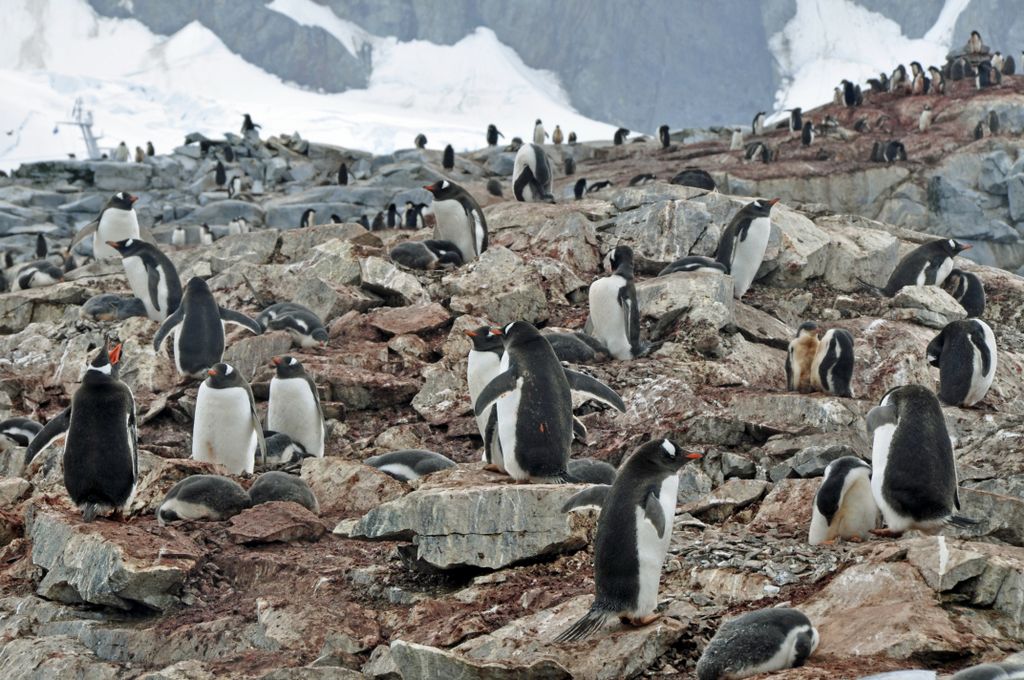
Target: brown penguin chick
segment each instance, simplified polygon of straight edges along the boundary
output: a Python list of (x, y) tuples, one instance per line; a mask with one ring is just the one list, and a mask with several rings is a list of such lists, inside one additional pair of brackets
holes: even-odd
[(811, 367), (819, 346), (818, 327), (814, 322), (804, 322), (798, 329), (796, 337), (789, 343), (786, 365), (787, 389), (791, 391), (808, 392), (814, 391)]

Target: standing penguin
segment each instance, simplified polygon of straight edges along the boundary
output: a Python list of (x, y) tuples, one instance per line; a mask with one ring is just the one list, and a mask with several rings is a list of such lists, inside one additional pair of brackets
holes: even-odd
[(183, 226), (179, 225), (174, 227), (171, 238), (171, 244), (175, 246), (184, 246), (187, 242), (187, 231)]
[(944, 288), (963, 306), (969, 317), (981, 317), (985, 310), (986, 300), (984, 286), (980, 279), (972, 273), (957, 269), (953, 269), (944, 283)]
[[(501, 361), (504, 349), (501, 335), (491, 333), (490, 327), (485, 326), (465, 332), (472, 342), (467, 361), (467, 382), (471, 402), (475, 404), (479, 396), (490, 382), (501, 373)], [(498, 437), (492, 437), (490, 447), (485, 446), (482, 459), (490, 466), (499, 471), (505, 470), (501, 455), (500, 443)], [(488, 441), (487, 429), (495, 406), (490, 405), (476, 417), (479, 432), (484, 441)]]
[(192, 458), (198, 461), (216, 463), (224, 466), (233, 475), (252, 474), (255, 464), (255, 454), (257, 447), (265, 460), (266, 446), (250, 386), (231, 365), (223, 363), (217, 363), (207, 371), (208, 376), (200, 386), (195, 405), (192, 445)]
[(595, 600), (587, 614), (556, 638), (556, 643), (579, 640), (594, 634), (613, 616), (633, 626), (648, 625), (657, 619), (658, 589), (663, 562), (671, 539), (679, 479), (677, 472), (689, 460), (701, 458), (701, 454), (684, 452), (677, 444), (667, 439), (656, 439), (643, 444), (622, 464), (613, 485), (596, 487), (570, 499), (562, 511), (578, 506), (578, 500), (586, 499), (586, 504), (600, 503), (601, 508), (594, 545), (594, 562)]
[(211, 245), (214, 239), (212, 232), (210, 228), (207, 223), (202, 223), (200, 226), (199, 236), (201, 245)]
[(766, 112), (760, 110), (753, 119), (752, 124), (752, 134), (756, 136), (763, 135), (765, 128)]
[(299, 228), (308, 228), (316, 225), (316, 219), (315, 217), (316, 213), (315, 209), (308, 208), (302, 212), (300, 219)]
[(414, 142), (416, 149), (425, 149), (428, 142), (427, 138), (424, 134), (420, 133), (415, 137)]
[(208, 286), (201, 278), (193, 277), (186, 285), (180, 305), (162, 324), (155, 335), (153, 342), (154, 350), (158, 352), (165, 338), (173, 330), (173, 343), (176, 366), (179, 374), (199, 378), (207, 374), (207, 370), (222, 360), (225, 343), (223, 323), (228, 322), (243, 326), (258, 335), (262, 330), (257, 323), (245, 315), (219, 306)]
[(790, 132), (797, 133), (802, 132), (803, 127), (802, 110), (799, 106), (790, 110), (789, 127)]
[(806, 660), (818, 646), (819, 634), (804, 613), (792, 608), (766, 608), (745, 614), (722, 624), (702, 654), (696, 666), (697, 680), (737, 680), (767, 672), (803, 666)]
[(182, 298), (182, 289), (179, 276), (174, 265), (168, 257), (154, 245), (137, 239), (128, 239), (116, 242), (112, 241), (106, 243), (122, 256), (126, 274), (133, 293), (145, 306), (147, 315), (151, 320), (162, 322), (177, 310)]
[(147, 141), (146, 146), (146, 150), (147, 156), (151, 157), (155, 155), (155, 151), (153, 143), (151, 141)]
[(273, 357), (272, 364), (276, 369), (276, 374), (270, 382), (267, 427), (272, 431), (286, 434), (294, 441), (302, 445), (306, 451), (316, 457), (324, 457), (325, 424), (316, 384), (306, 372), (298, 360), (291, 356)]
[(879, 406), (872, 408), (866, 418), (867, 433), (872, 439), (872, 492), (888, 529), (872, 531), (877, 535), (895, 537), (911, 529), (934, 533), (947, 523), (969, 526), (975, 521), (952, 514), (959, 508), (956, 467), (951, 443), (939, 401), (931, 391), (921, 385), (907, 385), (890, 390), (884, 395)]
[(215, 183), (217, 187), (223, 187), (227, 182), (226, 169), (222, 162), (218, 159), (215, 169)]
[(919, 131), (923, 133), (928, 131), (931, 125), (933, 118), (932, 110), (930, 105), (925, 105), (925, 106), (920, 115), (919, 120)]
[(346, 163), (342, 162), (339, 167), (337, 175), (337, 184), (341, 186), (346, 186), (349, 181), (349, 175), (348, 168)]
[(513, 180), (513, 193), (517, 201), (526, 201), (524, 190), (529, 187), (533, 201), (554, 203), (552, 192), (552, 174), (549, 159), (541, 146), (534, 144), (528, 144), (521, 147), (517, 153), (514, 161)]
[(734, 278), (734, 296), (738, 299), (748, 291), (763, 260), (771, 230), (770, 211), (779, 199), (765, 201), (758, 199), (741, 208), (724, 231), (718, 246), (715, 259), (724, 265)]
[(937, 239), (917, 247), (902, 258), (890, 276), (882, 292), (889, 297), (895, 296), (897, 292), (905, 286), (918, 285), (934, 285), (941, 286), (953, 269), (955, 257), (960, 253), (971, 248), (970, 245), (951, 239)]
[[(566, 468), (574, 430), (571, 391), (580, 392), (624, 412), (625, 406), (620, 397), (606, 385), (587, 375), (563, 368), (550, 344), (530, 323), (518, 321), (490, 331), (501, 336), (504, 344), (500, 373), (491, 380), (474, 402), (474, 414), (479, 417), (494, 403), (497, 416), (495, 435), (499, 437), (504, 466), (510, 476), (519, 481), (570, 481)], [(492, 443), (485, 439), (485, 450)]]
[(628, 137), (630, 133), (628, 129), (620, 127), (616, 131), (613, 136), (613, 145), (622, 145)]
[(851, 385), (855, 359), (852, 333), (844, 329), (831, 329), (821, 338), (811, 366), (811, 379), (814, 387), (826, 393), (848, 398), (853, 398)]
[(557, 145), (561, 145), (563, 141), (563, 134), (561, 130), (559, 125), (556, 126), (552, 134), (552, 140), (553, 144)]
[(138, 459), (135, 402), (130, 388), (117, 378), (122, 345), (118, 344), (109, 350), (103, 345), (91, 361), (69, 406), (42, 429), (26, 450), (26, 462), (30, 460), (64, 431), (68, 432), (63, 454), (64, 483), (70, 497), (81, 512), (85, 522), (90, 522), (99, 514), (112, 510), (117, 513), (122, 512), (134, 492), (138, 474)]
[(571, 156), (566, 156), (564, 160), (564, 174), (567, 176), (575, 175), (576, 165), (575, 159)]
[(571, 130), (568, 136), (568, 140), (567, 140), (569, 145), (575, 145), (577, 142), (577, 136), (575, 132)]
[(606, 346), (615, 359), (628, 360), (641, 356), (648, 349), (640, 339), (640, 311), (637, 302), (634, 282), (633, 251), (629, 246), (618, 246), (608, 255), (612, 272), (609, 276), (596, 279), (589, 288), (589, 311), (593, 329), (592, 335)]
[(388, 229), (400, 228), (402, 220), (398, 213), (397, 207), (394, 203), (390, 203), (387, 208), (386, 225)]
[(994, 334), (989, 325), (980, 319), (972, 318), (948, 323), (926, 348), (927, 363), (940, 369), (939, 384), (939, 399), (948, 405), (970, 407), (982, 400), (991, 386), (997, 366), (997, 350)]
[(813, 390), (812, 370), (812, 364), (819, 347), (818, 325), (813, 322), (804, 322), (799, 327), (795, 338), (789, 343), (785, 365), (787, 381), (787, 389), (790, 391), (809, 392)]
[(108, 200), (97, 219), (87, 225), (76, 234), (69, 247), (69, 251), (87, 236), (93, 235), (93, 255), (95, 259), (118, 258), (118, 252), (106, 244), (110, 241), (117, 241), (140, 238), (140, 227), (133, 205), (139, 199), (129, 193), (121, 191), (116, 193)]
[(1000, 123), (998, 113), (994, 110), (990, 110), (987, 117), (988, 127), (992, 135), (995, 135), (999, 134), (1000, 128)]
[(124, 141), (121, 141), (114, 151), (113, 156), (113, 160), (120, 162), (127, 162), (130, 154), (128, 147)]
[(536, 119), (533, 135), (534, 144), (543, 145), (548, 135), (543, 126), (541, 119)]
[(433, 210), (435, 217), (434, 240), (447, 241), (454, 243), (461, 253), (463, 262), (468, 262), (477, 258), (485, 251), (488, 245), (487, 224), (482, 210), (471, 194), (462, 187), (447, 180), (443, 180), (423, 187), (433, 195)]
[(454, 170), (455, 156), (453, 147), (449, 144), (445, 148), (443, 152), (442, 163), (442, 167), (446, 170)]
[(805, 121), (803, 125), (801, 136), (801, 142), (804, 147), (809, 146), (813, 143), (815, 136), (814, 127), (812, 121)]
[(587, 186), (587, 182), (586, 178), (580, 178), (574, 183), (573, 192), (575, 200), (581, 200), (583, 196), (586, 192)]
[(854, 456), (844, 456), (833, 461), (826, 467), (821, 484), (814, 498), (809, 534), (810, 545), (831, 544), (838, 538), (857, 540), (869, 538), (870, 532), (877, 527), (878, 510), (871, 488), (871, 467), (864, 461)]
[(487, 130), (486, 136), (487, 144), (490, 146), (496, 146), (498, 142), (498, 138), (500, 137), (504, 138), (504, 136), (497, 128), (494, 124), (489, 124)]
[(671, 144), (670, 129), (668, 125), (661, 125), (658, 130), (659, 140), (663, 149), (668, 149)]

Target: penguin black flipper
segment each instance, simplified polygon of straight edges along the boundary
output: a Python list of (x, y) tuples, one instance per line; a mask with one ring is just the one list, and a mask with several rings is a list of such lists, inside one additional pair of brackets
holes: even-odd
[(154, 337), (153, 342), (154, 351), (159, 353), (161, 345), (163, 341), (173, 328), (182, 322), (184, 318), (184, 307), (179, 305), (178, 309), (164, 320)]
[(635, 287), (631, 281), (627, 281), (627, 285), (620, 287), (617, 298), (619, 306), (623, 313), (623, 326), (630, 344), (632, 352), (634, 358), (641, 356), (645, 353), (645, 346), (640, 341), (640, 317), (638, 305), (634, 304), (636, 298)]
[[(267, 464), (267, 446), (262, 426), (260, 422), (253, 394), (250, 386), (247, 381), (242, 381), (242, 385), (247, 393), (250, 406), (250, 410), (252, 425), (257, 437), (258, 448), (260, 452), (262, 466), (265, 468)], [(315, 387), (313, 391), (316, 395)]]
[(612, 486), (607, 484), (594, 485), (575, 494), (562, 506), (562, 512), (567, 513), (575, 509), (590, 506), (603, 507)]
[(613, 390), (603, 383), (588, 375), (567, 369), (563, 369), (572, 391), (583, 393), (596, 400), (608, 404), (621, 412), (625, 412), (625, 405), (620, 396)]
[(527, 186), (531, 186), (531, 190), (535, 190), (534, 187), (538, 186), (537, 181), (530, 167), (526, 165), (516, 180), (513, 187), (513, 193), (516, 200), (521, 202), (525, 201), (523, 191)]
[(160, 278), (160, 271), (155, 262), (146, 262), (148, 288), (150, 299), (154, 308), (158, 311), (162, 312), (158, 293)]
[(926, 358), (929, 365), (939, 368), (940, 365), (945, 333), (944, 329), (930, 341), (926, 349)]
[(95, 234), (98, 229), (100, 220), (97, 218), (78, 231), (73, 238), (69, 247), (69, 251), (88, 236)]
[(656, 488), (651, 487), (647, 492), (645, 502), (643, 506), (645, 517), (654, 527), (659, 537), (663, 537), (666, 526), (666, 517), (659, 500)]
[(574, 439), (585, 445), (587, 442), (588, 431), (585, 424), (576, 416), (574, 414), (572, 424)]
[(474, 415), (480, 416), (487, 407), (498, 399), (515, 390), (517, 381), (516, 377), (509, 369), (494, 377), (488, 385), (483, 389), (478, 397), (474, 406)]
[(37, 454), (46, 448), (55, 440), (65, 433), (68, 429), (70, 424), (71, 406), (69, 406), (48, 422), (33, 439), (26, 449), (24, 461), (27, 466)]
[(484, 461), (489, 464), (494, 463), (492, 452), (492, 448), (496, 445), (500, 446), (500, 442), (496, 441), (497, 425), (497, 409), (492, 409), (485, 427), (484, 436)]
[(896, 408), (891, 405), (873, 407), (868, 413), (866, 417), (866, 425), (867, 433), (872, 436), (876, 428), (886, 425), (896, 425), (898, 420)]
[(248, 329), (257, 335), (262, 334), (262, 327), (252, 319), (246, 315), (223, 307), (218, 307), (220, 317), (223, 322), (236, 324)]

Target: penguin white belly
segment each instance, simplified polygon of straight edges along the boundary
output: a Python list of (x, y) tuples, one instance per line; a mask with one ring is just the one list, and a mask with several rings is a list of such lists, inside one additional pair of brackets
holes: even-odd
[(398, 477), (406, 481), (416, 480), (420, 477), (412, 468), (406, 465), (398, 463), (391, 463), (377, 468), (381, 471)]
[(517, 459), (516, 442), (516, 430), (524, 380), (521, 376), (517, 381), (515, 389), (505, 396), (497, 400), (495, 407), (497, 411), (497, 422), (499, 441), (500, 445), (503, 455), (502, 465), (510, 476), (517, 480), (522, 481), (528, 480), (530, 476), (520, 465)]
[[(218, 513), (211, 513), (211, 508), (205, 505), (180, 500), (177, 498), (172, 498), (161, 504), (160, 510), (166, 510), (169, 512), (174, 512), (179, 519), (188, 520), (201, 519), (211, 517), (211, 514), (215, 514), (219, 517)], [(161, 524), (165, 523), (160, 519)]]
[(475, 228), (461, 203), (455, 200), (443, 200), (441, 201), (434, 201), (433, 206), (436, 222), (434, 233), (434, 239), (451, 241), (459, 248), (465, 261), (472, 261), (476, 256), (473, 235)]
[(660, 537), (651, 522), (647, 520), (644, 509), (638, 506), (635, 510), (636, 514), (639, 586), (636, 607), (629, 615), (637, 618), (649, 615), (657, 608), (659, 583), (663, 564), (672, 535), (679, 480), (678, 475), (671, 475), (662, 482), (658, 496), (665, 521), (664, 535)]
[(972, 406), (983, 399), (989, 390), (994, 379), (997, 363), (997, 353), (994, 335), (990, 327), (982, 323), (982, 327), (986, 344), (991, 358), (988, 375), (983, 373), (983, 364), (980, 351), (972, 346), (972, 376), (970, 388), (964, 402), (964, 406)]
[(891, 443), (897, 427), (894, 423), (878, 426), (874, 431), (872, 453), (872, 469), (871, 488), (876, 503), (883, 516), (886, 526), (890, 529), (897, 532), (905, 531), (910, 527), (912, 520), (898, 514), (885, 499), (882, 492), (884, 487), (885, 477)]
[(809, 545), (818, 545), (827, 540), (831, 540), (834, 536), (830, 535), (830, 527), (824, 515), (819, 511), (816, 503), (812, 503), (812, 516), (809, 530), (808, 539)]
[(856, 537), (867, 538), (871, 530), (876, 528), (878, 509), (875, 501), (867, 471), (856, 472), (853, 480), (848, 485), (840, 500), (840, 509), (833, 521), (834, 531), (835, 536), (846, 538)]
[(953, 258), (946, 258), (940, 265), (937, 270), (934, 285), (941, 286), (948, 277), (954, 266)]
[(267, 424), (267, 429), (286, 434), (305, 448), (307, 452), (317, 457), (324, 457), (324, 429), (320, 410), (307, 382), (301, 378), (292, 378), (284, 379), (275, 377), (271, 380)]
[(202, 383), (197, 398), (193, 432), (192, 456), (195, 460), (221, 464), (232, 474), (253, 473), (258, 438), (254, 431), (248, 394), (241, 388), (213, 389)]
[(791, 668), (795, 662), (797, 657), (796, 645), (800, 637), (804, 635), (811, 635), (811, 652), (815, 650), (819, 641), (819, 635), (816, 629), (805, 625), (796, 627), (788, 632), (786, 637), (780, 645), (778, 650), (772, 657), (756, 665), (744, 667), (743, 676), (733, 675), (722, 676), (727, 678), (740, 677), (745, 677), (762, 673)]
[[(128, 281), (134, 295), (143, 302), (148, 317), (153, 320), (162, 321), (166, 316), (157, 311), (150, 297), (147, 271), (140, 257), (127, 257), (122, 260)], [(166, 311), (166, 303), (161, 307)], [(166, 301), (166, 293), (164, 303)]]
[(770, 219), (763, 217), (759, 217), (752, 220), (748, 230), (747, 237), (744, 241), (737, 240), (730, 270), (734, 280), (734, 297), (739, 298), (748, 291), (763, 260), (770, 234)]
[(626, 360), (633, 358), (625, 321), (626, 317), (618, 299), (619, 292), (626, 282), (621, 276), (614, 275), (593, 281), (589, 290), (589, 302), (590, 316), (593, 326), (593, 336), (603, 342), (615, 359)]
[[(487, 352), (470, 350), (467, 361), (467, 381), (471, 402), (474, 406), (480, 394), (491, 380), (501, 372), (501, 357), (494, 352)], [(492, 406), (476, 418), (480, 435), (484, 436), (486, 425)]]
[(115, 258), (119, 256), (118, 252), (106, 244), (107, 241), (120, 241), (128, 239), (138, 239), (140, 235), (138, 222), (134, 212), (114, 209), (107, 209), (101, 217), (100, 222), (94, 235), (93, 250), (95, 259)]

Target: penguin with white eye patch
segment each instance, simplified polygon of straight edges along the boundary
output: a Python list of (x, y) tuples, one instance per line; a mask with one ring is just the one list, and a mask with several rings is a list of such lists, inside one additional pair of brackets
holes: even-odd
[(833, 461), (826, 467), (821, 485), (816, 493), (812, 508), (812, 518), (809, 531), (809, 541), (810, 545), (829, 544), (840, 538), (856, 541), (868, 538), (871, 531), (877, 527), (878, 510), (871, 488), (871, 466), (855, 456), (844, 456)]
[(250, 386), (231, 365), (219, 362), (208, 371), (208, 377), (200, 386), (196, 400), (192, 442), (192, 458), (199, 461), (221, 464), (233, 475), (251, 474), (255, 466), (255, 453), (258, 448), (264, 463), (266, 458), (266, 445)]
[(273, 357), (272, 364), (277, 371), (270, 383), (267, 422), (268, 429), (288, 435), (292, 440), (298, 443), (310, 454), (316, 457), (323, 457), (325, 444), (325, 424), (316, 384), (305, 371), (301, 363), (296, 358), (289, 356)]

